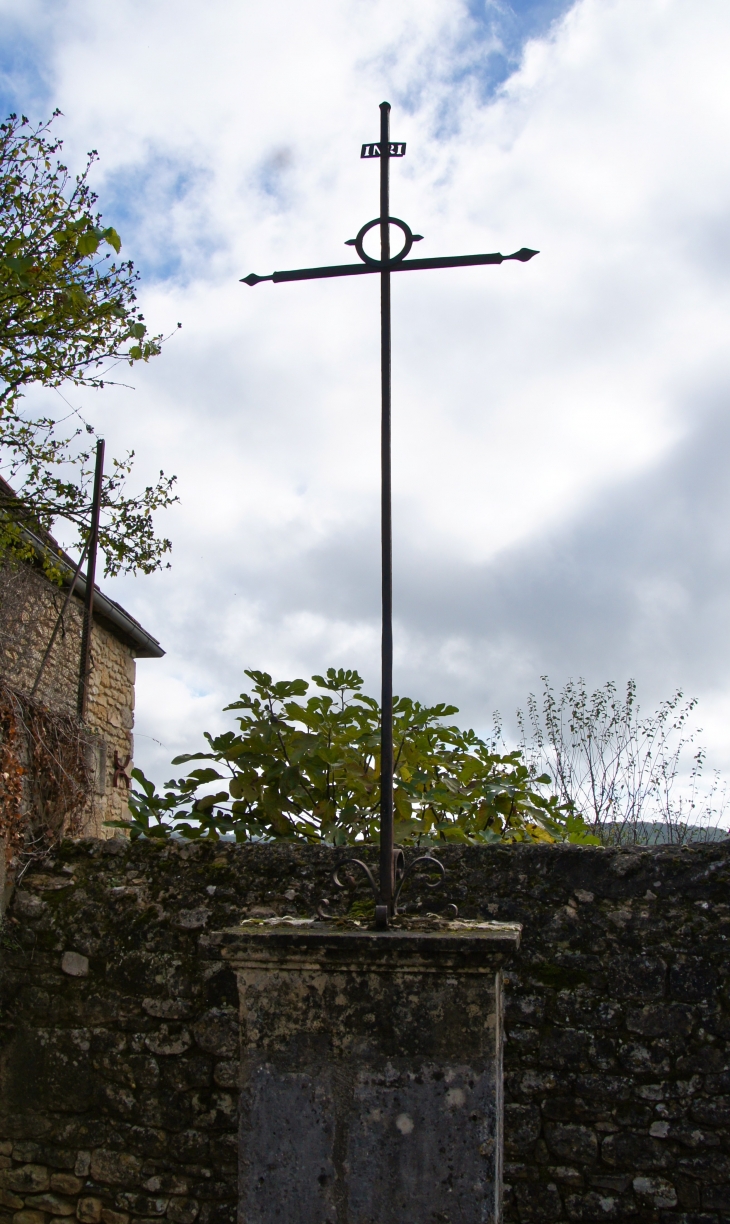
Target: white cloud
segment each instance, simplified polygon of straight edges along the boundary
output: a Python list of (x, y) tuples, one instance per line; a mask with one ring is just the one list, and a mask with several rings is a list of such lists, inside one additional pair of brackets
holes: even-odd
[[(349, 260), (343, 242), (377, 211), (376, 170), (358, 158), (359, 143), (377, 136), (378, 101), (391, 98), (394, 137), (408, 141), (408, 157), (393, 168), (393, 211), (426, 235), (422, 255), (539, 246), (532, 263), (394, 277), (394, 482), (398, 689), (461, 702), (475, 721), (518, 704), (543, 670), (601, 679), (635, 674), (651, 701), (682, 685), (706, 699), (717, 759), (726, 751), (718, 728), (730, 691), (724, 453), (730, 372), (727, 337), (730, 276), (729, 10), (718, 0), (691, 7), (678, 0), (580, 0), (560, 22), (527, 46), (521, 67), (492, 98), (484, 98), (479, 74), (490, 40), (477, 44), (466, 6), (443, 0), (321, 0), (311, 5), (124, 1), (114, 6), (68, 0), (47, 36), (40, 27), (53, 5), (28, 6), (27, 32), (38, 40), (51, 99), (62, 108), (70, 159), (98, 146), (100, 204), (146, 272), (143, 306), (154, 328), (184, 327), (129, 392), (110, 390), (85, 402), (114, 448), (135, 445), (142, 475), (160, 466), (179, 473), (182, 504), (163, 521), (176, 546), (170, 574), (110, 584), (113, 591), (164, 642), (167, 659), (139, 665), (138, 728), (177, 750), (196, 741), (218, 707), (240, 690), (245, 665), (301, 675), (337, 663), (362, 667), (376, 692), (378, 625), (378, 292), (376, 278), (246, 288), (237, 279), (248, 272)], [(708, 462), (719, 475), (703, 484)]]

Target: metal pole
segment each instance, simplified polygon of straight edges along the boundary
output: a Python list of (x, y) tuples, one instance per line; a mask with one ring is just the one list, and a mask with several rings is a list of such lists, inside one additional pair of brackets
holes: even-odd
[(105, 443), (103, 439), (98, 439), (96, 449), (96, 459), (92, 508), (88, 548), (88, 557), (84, 613), (81, 644), (77, 712), (80, 720), (85, 721), (87, 711), (89, 682), (91, 666), (91, 645), (93, 618), (94, 590), (97, 553)]
[(35, 697), (36, 692), (42, 678), (44, 670), (56, 639), (57, 634), (60, 627), (75, 589), (78, 578), (87, 553), (89, 542), (87, 538), (61, 610), (56, 620), (52, 634), (42, 660), (33, 686), (30, 694), (31, 698)]
[(392, 514), (391, 491), (391, 330), (389, 212), (390, 104), (384, 101), (380, 106), (380, 227), (381, 251), (381, 537), (382, 559), (382, 639), (381, 738), (380, 903), (376, 908), (376, 920), (379, 926), (387, 926), (393, 909), (393, 672), (392, 593)]

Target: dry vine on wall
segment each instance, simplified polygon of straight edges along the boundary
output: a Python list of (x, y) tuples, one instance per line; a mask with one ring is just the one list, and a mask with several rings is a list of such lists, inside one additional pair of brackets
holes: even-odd
[(70, 715), (53, 713), (44, 706), (0, 681), (0, 838), (5, 840), (7, 860), (43, 855), (64, 835), (73, 835), (79, 833), (83, 812), (91, 795), (93, 783), (88, 738), (80, 724)]
[(12, 704), (3, 692), (0, 698), (0, 839), (4, 839), (7, 858), (11, 859), (24, 843), (24, 828), (23, 805), (24, 793), (23, 780), (24, 770), (18, 750), (18, 731), (16, 715)]

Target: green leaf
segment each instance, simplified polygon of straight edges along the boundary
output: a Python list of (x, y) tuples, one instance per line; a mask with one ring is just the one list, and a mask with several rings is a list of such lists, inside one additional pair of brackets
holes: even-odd
[(194, 753), (186, 753), (179, 755), (172, 759), (171, 764), (175, 765), (190, 762), (188, 761), (207, 759), (216, 759), (216, 753), (196, 752)]
[(204, 784), (214, 780), (220, 779), (224, 776), (212, 767), (201, 768), (191, 771), (189, 777), (195, 779), (198, 784)]
[(17, 256), (19, 257), (4, 256), (0, 262), (4, 267), (17, 274), (23, 274), (33, 267), (34, 259), (29, 256)]
[(94, 228), (89, 228), (87, 231), (79, 235), (77, 239), (77, 248), (79, 255), (84, 256), (93, 254), (97, 251), (100, 241), (100, 233)]
[(115, 251), (118, 254), (121, 249), (122, 244), (121, 239), (116, 230), (110, 226), (105, 229), (101, 235), (101, 239), (109, 244)]

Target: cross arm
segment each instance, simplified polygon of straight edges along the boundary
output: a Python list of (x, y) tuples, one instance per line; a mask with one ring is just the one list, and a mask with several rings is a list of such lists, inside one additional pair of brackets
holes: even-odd
[[(505, 261), (514, 260), (526, 262), (539, 252), (527, 248), (523, 248), (513, 254), (505, 256), (500, 253), (493, 253), (392, 261), (386, 270), (392, 272), (492, 264), (500, 264)], [(264, 277), (253, 273), (241, 279), (241, 283), (253, 286), (263, 281), (281, 282), (377, 273), (382, 271), (381, 265), (377, 262), (372, 263), (348, 264), (325, 267), (278, 271)]]

